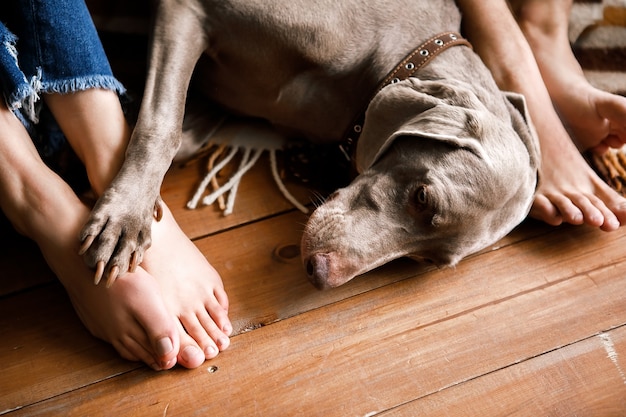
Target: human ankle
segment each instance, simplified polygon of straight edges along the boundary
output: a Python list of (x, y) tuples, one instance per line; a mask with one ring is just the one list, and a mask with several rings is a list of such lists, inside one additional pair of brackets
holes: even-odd
[(131, 130), (127, 122), (116, 94), (110, 90), (90, 89), (70, 95), (53, 94), (45, 97), (60, 126), (72, 147), (85, 165), (90, 183), (95, 192), (99, 195), (108, 187), (124, 161), (124, 155), (130, 136)]

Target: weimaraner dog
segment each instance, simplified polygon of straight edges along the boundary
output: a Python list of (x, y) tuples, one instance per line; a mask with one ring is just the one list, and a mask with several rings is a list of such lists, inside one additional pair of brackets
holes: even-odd
[(143, 252), (150, 244), (151, 221), (159, 214), (161, 182), (180, 145), (186, 95), (194, 68), (202, 57), (196, 75), (201, 78), (210, 99), (238, 113), (263, 118), (277, 126), (317, 142), (336, 142), (353, 162), (359, 174), (350, 185), (335, 192), (312, 214), (301, 241), (302, 261), (312, 283), (319, 288), (334, 287), (394, 259), (404, 256), (448, 266), (502, 238), (524, 219), (529, 210), (537, 184), (538, 144), (525, 116), (523, 98), (499, 91), (486, 67), (459, 33), (462, 18), (453, 0), (159, 0), (157, 4), (145, 94), (123, 167), (96, 205), (81, 235), (86, 262), (110, 280), (141, 262)]

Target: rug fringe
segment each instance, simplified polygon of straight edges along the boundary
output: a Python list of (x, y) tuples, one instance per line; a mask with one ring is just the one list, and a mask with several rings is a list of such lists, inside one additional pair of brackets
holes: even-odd
[[(272, 176), (277, 187), (286, 200), (305, 214), (309, 212), (308, 208), (297, 200), (288, 190), (278, 172), (276, 152), (284, 147), (285, 139), (270, 128), (252, 123), (241, 123), (225, 125), (221, 123), (219, 127), (211, 130), (205, 139), (206, 143), (195, 155), (209, 155), (207, 166), (208, 171), (187, 204), (187, 208), (196, 209), (200, 204), (207, 206), (216, 203), (225, 216), (232, 214), (238, 189), (242, 178), (256, 163), (265, 151), (269, 153)], [(220, 185), (217, 178), (220, 172), (234, 160), (237, 155), (241, 157), (238, 167), (226, 182)], [(233, 135), (216, 135), (226, 129), (235, 131)], [(206, 195), (208, 187), (212, 189)], [(232, 136), (228, 139), (222, 138)]]
[(592, 154), (589, 157), (591, 164), (605, 181), (622, 196), (626, 196), (626, 148), (624, 147), (620, 149), (610, 149), (602, 155)]

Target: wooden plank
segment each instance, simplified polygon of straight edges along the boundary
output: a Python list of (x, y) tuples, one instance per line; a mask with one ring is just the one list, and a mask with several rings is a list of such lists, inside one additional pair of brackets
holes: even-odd
[[(589, 229), (562, 228), (549, 235), (517, 245), (504, 245), (498, 250), (488, 251), (483, 255), (466, 260), (463, 275), (453, 270), (430, 271), (410, 261), (397, 262), (373, 272), (333, 291), (319, 292), (308, 283), (298, 258), (287, 259), (274, 256), (277, 249), (299, 242), (299, 225), (303, 215), (295, 213), (280, 217), (198, 241), (198, 246), (221, 272), (231, 301), (231, 315), (236, 333), (244, 332), (311, 310), (316, 309), (397, 281), (424, 274), (424, 291), (433, 295), (426, 309), (435, 312), (431, 320), (441, 320), (444, 308), (446, 315), (460, 314), (462, 311), (528, 290), (545, 283), (544, 274), (538, 273), (521, 280), (514, 274), (508, 274), (509, 269), (515, 271), (514, 259), (523, 264), (538, 262), (532, 251), (543, 253), (547, 259), (565, 259), (550, 267), (560, 271), (549, 274), (554, 279), (561, 279), (586, 268), (596, 268), (620, 253), (602, 249), (606, 246), (619, 248), (625, 238), (621, 233), (606, 234)], [(12, 363), (15, 371), (4, 374), (9, 382), (14, 374), (28, 381), (28, 374), (34, 372), (39, 377), (55, 378), (56, 368), (46, 375), (47, 366), (37, 361), (49, 359), (13, 351), (11, 344), (0, 343), (3, 363)], [(50, 313), (43, 313), (36, 307), (42, 304), (35, 296), (34, 301), (27, 298), (16, 303), (23, 306), (25, 312), (32, 310), (33, 316), (21, 318), (19, 325), (26, 329), (39, 327), (40, 317), (50, 317)], [(11, 308), (0, 319), (7, 330), (5, 334), (12, 334), (20, 330), (15, 328)], [(467, 302), (460, 303), (458, 292), (441, 293), (442, 287), (464, 288), (465, 297), (473, 303), (469, 308)], [(73, 378), (63, 384), (58, 384), (52, 392), (43, 395), (54, 395), (76, 388)], [(606, 251), (602, 256), (580, 248), (579, 239), (585, 240), (599, 252)], [(101, 374), (92, 377), (94, 381), (113, 376), (103, 366)], [(74, 349), (80, 354), (91, 348), (73, 342)], [(480, 282), (481, 277), (487, 277), (481, 286), (468, 287), (465, 281)], [(68, 367), (66, 373), (80, 372), (80, 368)], [(568, 238), (574, 230), (586, 233)], [(77, 333), (85, 332), (75, 320)], [(68, 303), (63, 295), (55, 302)], [(74, 317), (73, 312), (66, 307), (66, 315)], [(34, 333), (21, 336), (26, 342)], [(72, 320), (59, 319), (63, 326)], [(589, 254), (592, 262), (579, 254)], [(45, 345), (45, 339), (35, 343)], [(67, 355), (65, 351), (56, 352), (60, 355)], [(499, 288), (500, 292), (494, 291), (490, 288)], [(578, 254), (578, 260), (571, 254)]]
[(0, 384), (0, 414), (7, 410), (18, 408), (92, 383), (101, 379), (138, 367), (139, 365), (121, 360), (112, 348), (91, 336), (79, 321), (71, 306), (70, 302), (60, 284), (55, 283), (43, 286), (35, 290), (18, 294), (1, 300), (0, 305), (0, 332), (3, 336), (0, 342), (0, 356), (4, 362)]
[(380, 416), (409, 417), (419, 415), (456, 417), (461, 416), (571, 416), (578, 415), (603, 417), (624, 415), (626, 407), (626, 327), (622, 327), (595, 335), (579, 342), (449, 388), (385, 412)]
[[(143, 368), (19, 410), (14, 415), (45, 415), (62, 409), (69, 415), (123, 415), (131, 410), (134, 415), (160, 415), (165, 412), (177, 415), (325, 415), (361, 415), (394, 407), (584, 339), (597, 333), (626, 323), (626, 278), (622, 272), (626, 262), (621, 250), (626, 236), (623, 231), (609, 234), (591, 231), (580, 236), (555, 233), (539, 239), (534, 246), (512, 245), (462, 262), (455, 270), (432, 271), (416, 279), (407, 279), (339, 301), (322, 308), (312, 308), (311, 297), (334, 293), (285, 292), (284, 284), (271, 302), (279, 302), (274, 311), (257, 312), (261, 303), (240, 298), (238, 279), (250, 287), (256, 280), (262, 289), (258, 296), (263, 298), (272, 293), (263, 289), (271, 278), (286, 275), (279, 270), (274, 276), (268, 273), (267, 264), (258, 263), (228, 277), (228, 285), (236, 289), (233, 316), (238, 323), (242, 316), (292, 316), (301, 309), (299, 303), (310, 302), (309, 311), (233, 337), (232, 348), (193, 372), (180, 370), (158, 374)], [(248, 258), (231, 257), (238, 265), (245, 265)], [(585, 240), (587, 251), (581, 249), (580, 238)], [(604, 258), (600, 261), (596, 250), (602, 250)], [(214, 365), (218, 372), (207, 372)]]
[[(609, 234), (589, 228), (571, 228), (551, 229), (552, 233), (527, 239), (523, 227), (511, 236), (478, 255), (465, 259), (454, 269), (446, 268), (439, 270), (406, 260), (397, 261), (357, 278), (345, 285), (327, 292), (319, 292), (309, 284), (299, 258), (288, 261), (278, 259), (273, 255), (278, 248), (298, 244), (300, 237), (298, 218), (303, 218), (297, 212), (288, 215), (195, 242), (221, 274), (231, 302), (231, 315), (237, 332), (266, 325), (280, 319), (292, 316), (405, 279), (419, 277), (428, 281), (427, 290), (432, 291), (440, 285), (450, 285), (463, 290), (464, 297), (486, 303), (494, 301), (489, 293), (492, 287), (501, 289), (500, 297), (510, 297), (520, 292), (531, 290), (546, 283), (568, 278), (581, 272), (601, 267), (608, 262), (621, 262), (626, 257), (621, 249), (626, 241), (626, 229)], [(429, 307), (435, 311), (444, 307), (449, 314), (456, 314), (468, 307), (459, 301), (460, 294), (450, 293), (454, 298), (435, 297)], [(468, 281), (483, 282), (485, 286), (473, 287), (477, 293), (471, 292), (466, 285)], [(521, 280), (518, 275), (518, 268), (528, 272)]]

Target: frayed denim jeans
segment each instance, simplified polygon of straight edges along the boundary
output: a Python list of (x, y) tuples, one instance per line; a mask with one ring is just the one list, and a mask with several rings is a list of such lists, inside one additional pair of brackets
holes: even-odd
[(51, 116), (42, 113), (43, 106), (40, 98), (42, 93), (68, 93), (93, 88), (111, 89), (121, 95), (125, 92), (123, 85), (112, 75), (112, 71), (84, 0), (1, 0), (0, 13), (0, 84), (7, 106), (19, 117), (33, 138), (42, 125), (46, 124), (47, 135), (44, 153), (54, 152), (63, 138)]

